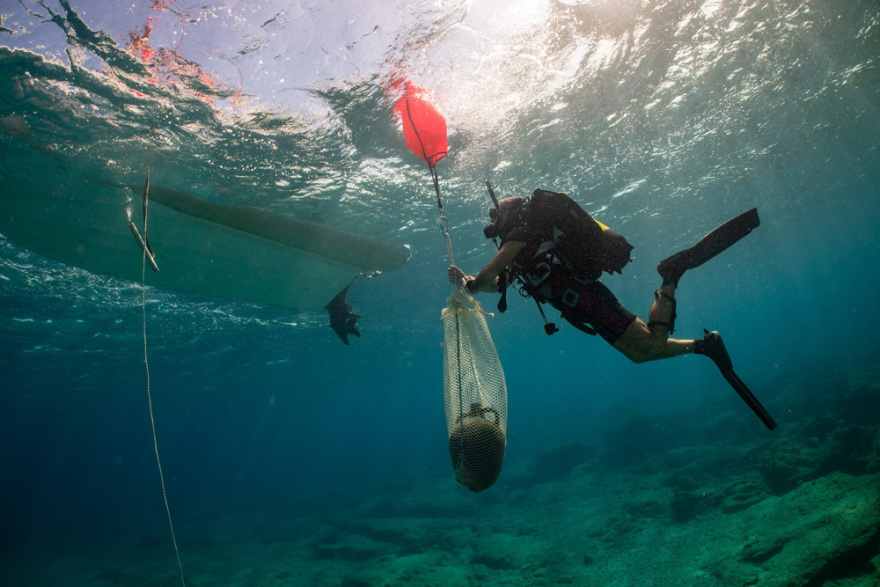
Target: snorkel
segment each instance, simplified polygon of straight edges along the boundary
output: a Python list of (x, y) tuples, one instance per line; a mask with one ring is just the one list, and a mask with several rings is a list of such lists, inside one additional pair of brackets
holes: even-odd
[(499, 208), (499, 202), (494, 192), (490, 182), (487, 179), (486, 185), (488, 192), (496, 210), (500, 209)]
[(492, 220), (492, 224), (484, 228), (484, 236), (488, 239), (494, 239), (499, 236), (497, 226), (500, 216), (500, 207), (499, 202), (489, 181), (487, 179), (486, 184), (488, 192), (494, 206), (489, 212), (489, 215)]

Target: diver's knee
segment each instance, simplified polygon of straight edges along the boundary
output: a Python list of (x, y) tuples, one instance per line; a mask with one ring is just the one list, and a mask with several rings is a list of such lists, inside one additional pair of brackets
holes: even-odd
[(648, 346), (648, 347), (640, 349), (628, 355), (631, 361), (637, 364), (645, 363), (662, 358), (662, 353), (657, 349), (652, 346)]
[(654, 358), (650, 356), (643, 353), (636, 353), (630, 352), (625, 354), (633, 363), (638, 364), (642, 364), (650, 361)]
[(627, 350), (624, 354), (636, 364), (644, 363), (660, 359), (666, 356), (665, 352), (667, 344), (665, 337), (663, 339), (653, 336), (640, 338), (632, 344), (627, 345)]
[(633, 344), (632, 341), (619, 341), (615, 344), (613, 346), (627, 358), (636, 364), (640, 364), (652, 360), (651, 354), (646, 351), (641, 344)]

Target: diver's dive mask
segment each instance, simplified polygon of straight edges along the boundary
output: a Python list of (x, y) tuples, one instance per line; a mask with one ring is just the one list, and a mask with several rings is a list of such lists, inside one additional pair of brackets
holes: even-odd
[(499, 237), (500, 211), (496, 206), (488, 210), (491, 223), (490, 225), (485, 227), (483, 231), (486, 239), (493, 239)]
[(492, 224), (484, 228), (484, 237), (491, 239), (499, 237), (503, 239), (509, 233), (515, 219), (522, 208), (525, 202), (522, 198), (514, 197), (508, 197), (499, 201), (492, 199), (497, 205), (489, 210), (489, 214)]

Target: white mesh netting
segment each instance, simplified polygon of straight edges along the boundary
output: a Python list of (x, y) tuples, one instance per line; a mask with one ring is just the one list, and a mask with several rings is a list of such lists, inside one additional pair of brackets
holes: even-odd
[(457, 481), (476, 493), (491, 486), (499, 475), (503, 462), (506, 443), (507, 411), (507, 394), (504, 374), (485, 319), (486, 313), (479, 302), (462, 291), (458, 291), (447, 300), (447, 306), (442, 313), (445, 330), (444, 363), (444, 397), (450, 452)]

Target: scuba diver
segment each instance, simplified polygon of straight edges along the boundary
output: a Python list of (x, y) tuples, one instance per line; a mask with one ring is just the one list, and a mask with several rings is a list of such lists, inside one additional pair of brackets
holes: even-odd
[[(476, 276), (467, 275), (453, 264), (448, 271), (450, 281), (468, 292), (499, 292), (502, 296), (498, 308), (502, 313), (506, 308), (506, 289), (511, 282), (517, 281), (523, 294), (536, 300), (543, 316), (542, 304), (549, 304), (561, 312), (563, 318), (581, 331), (600, 336), (629, 359), (638, 363), (690, 354), (705, 355), (716, 363), (724, 377), (770, 430), (777, 424), (734, 372), (731, 360), (719, 333), (706, 331), (701, 339), (670, 339), (676, 316), (675, 290), (684, 273), (706, 262), (748, 234), (759, 225), (757, 210), (753, 209), (719, 226), (694, 245), (660, 262), (657, 269), (662, 281), (649, 312), (647, 323), (620, 304), (616, 297), (599, 279), (602, 272), (619, 273), (630, 260), (631, 245), (619, 234), (598, 222), (566, 195), (538, 189), (529, 198), (509, 197), (499, 201), (487, 182), (494, 205), (489, 214), (493, 223), (484, 230), (486, 238), (497, 239), (498, 252)], [(544, 317), (546, 335), (559, 330)]]

